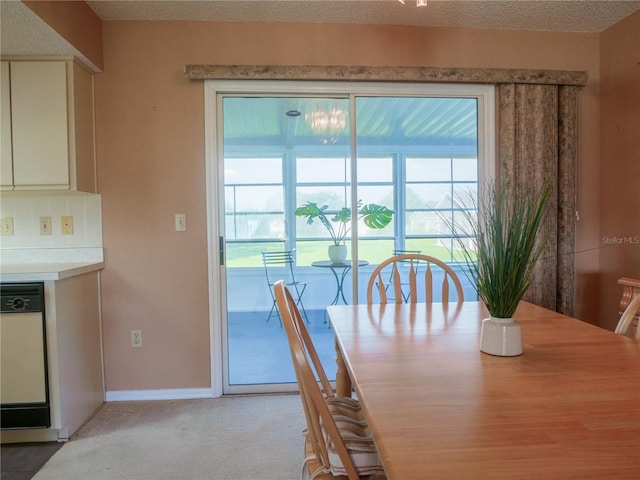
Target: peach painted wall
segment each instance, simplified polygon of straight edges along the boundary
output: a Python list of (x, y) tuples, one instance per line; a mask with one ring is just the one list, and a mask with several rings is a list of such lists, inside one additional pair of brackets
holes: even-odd
[(618, 277), (640, 278), (640, 12), (636, 12), (601, 34), (600, 44), (601, 50), (601, 160), (600, 164), (601, 186), (601, 214), (600, 218), (601, 232), (599, 289), (601, 294), (600, 325), (613, 330), (619, 317), (617, 310), (622, 288), (617, 284)]
[[(96, 75), (98, 190), (103, 199), (103, 230), (106, 264), (102, 277), (102, 297), (106, 385), (108, 391), (135, 389), (197, 388), (210, 387), (205, 181), (203, 82), (186, 80), (181, 72), (185, 64), (282, 64), (440, 66), (587, 70), (591, 81), (580, 93), (578, 204), (581, 219), (577, 226), (577, 250), (589, 252), (577, 255), (577, 316), (594, 323), (598, 310), (596, 285), (589, 280), (598, 274), (599, 206), (599, 90), (600, 86), (599, 35), (388, 26), (205, 23), (201, 22), (104, 22), (104, 73)], [(189, 230), (185, 233), (173, 232), (173, 213), (187, 213)], [(141, 349), (130, 348), (129, 330), (143, 329), (145, 346)]]
[(102, 21), (84, 1), (41, 1), (23, 0), (24, 4), (49, 25), (59, 34), (99, 68), (103, 69)]

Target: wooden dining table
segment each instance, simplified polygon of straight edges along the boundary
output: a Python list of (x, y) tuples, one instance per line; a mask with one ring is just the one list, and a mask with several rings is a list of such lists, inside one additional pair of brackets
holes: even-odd
[(521, 325), (524, 354), (512, 357), (497, 357), (480, 352), (481, 322), (489, 314), (480, 302), (466, 302), (460, 306), (436, 304), (342, 305), (328, 307), (327, 312), (335, 332), (338, 370), (336, 379), (338, 394), (351, 395), (352, 385), (364, 411), (389, 480), (459, 479), (564, 479), (589, 480), (640, 479), (640, 343), (584, 322), (522, 301), (514, 317)]

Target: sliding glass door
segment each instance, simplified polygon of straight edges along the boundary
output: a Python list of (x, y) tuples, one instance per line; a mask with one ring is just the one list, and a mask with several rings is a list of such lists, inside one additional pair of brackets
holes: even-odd
[[(297, 389), (285, 334), (274, 306), (271, 284), (281, 278), (290, 281), (303, 315), (329, 375), (335, 375), (335, 355), (332, 332), (324, 311), (329, 304), (364, 302), (368, 277), (375, 265), (398, 250), (415, 250), (456, 264), (451, 232), (446, 229), (441, 217), (455, 215), (453, 199), (458, 191), (476, 192), (479, 180), (485, 173), (492, 145), (487, 148), (486, 113), (493, 90), (482, 87), (404, 86), (365, 84), (324, 84), (252, 82), (211, 82), (208, 86), (211, 139), (209, 143), (210, 267), (219, 273), (212, 275), (212, 301), (221, 304), (212, 310), (212, 378), (219, 378), (224, 393), (284, 391)], [(322, 210), (336, 234), (342, 224), (331, 219), (342, 216), (345, 208), (354, 212), (371, 203), (394, 210), (393, 220), (383, 228), (370, 229), (361, 221), (348, 222), (346, 235), (347, 259), (343, 265), (329, 262), (328, 248), (333, 242), (328, 227), (317, 218), (305, 217), (303, 207), (313, 206)]]
[(328, 371), (335, 370), (333, 339), (323, 311), (332, 299), (333, 278), (329, 270), (312, 267), (314, 262), (327, 259), (328, 233), (320, 221), (308, 225), (295, 216), (296, 207), (311, 202), (329, 206), (330, 215), (348, 204), (350, 192), (350, 169), (349, 98), (279, 96), (225, 95), (221, 97), (223, 119), (224, 235), (226, 302), (227, 390), (233, 392), (295, 389), (295, 380), (286, 338), (272, 295), (271, 285), (279, 279), (297, 283), (290, 286), (299, 299), (299, 306)]

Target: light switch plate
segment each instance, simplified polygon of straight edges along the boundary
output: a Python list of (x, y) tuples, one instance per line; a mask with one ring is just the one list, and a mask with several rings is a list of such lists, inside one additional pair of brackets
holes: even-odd
[(184, 232), (187, 230), (186, 225), (186, 214), (175, 214), (175, 231), (180, 232)]
[(13, 217), (2, 217), (0, 221), (0, 235), (5, 236), (10, 236), (14, 235), (14, 230)]
[(40, 217), (40, 235), (50, 235), (52, 234), (51, 229), (51, 217), (49, 216), (44, 216)]

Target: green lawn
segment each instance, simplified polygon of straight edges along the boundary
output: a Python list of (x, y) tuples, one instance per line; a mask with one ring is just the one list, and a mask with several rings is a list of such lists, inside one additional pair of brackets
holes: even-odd
[[(284, 244), (279, 242), (271, 243), (245, 243), (239, 244), (227, 243), (226, 258), (227, 267), (233, 268), (242, 267), (262, 267), (261, 251), (280, 251), (284, 248)], [(372, 264), (376, 264), (392, 255), (394, 244), (392, 239), (386, 240), (365, 240), (360, 240), (359, 253), (359, 258), (368, 261)], [(327, 247), (331, 242), (309, 241), (298, 241), (296, 250), (297, 266), (308, 266), (314, 261), (328, 259)], [(407, 239), (406, 250), (421, 250), (422, 254), (433, 256), (447, 262), (452, 261), (449, 249), (439, 244), (436, 239)], [(456, 252), (454, 261), (461, 261), (462, 257)], [(350, 253), (350, 246), (348, 242), (348, 250)]]

